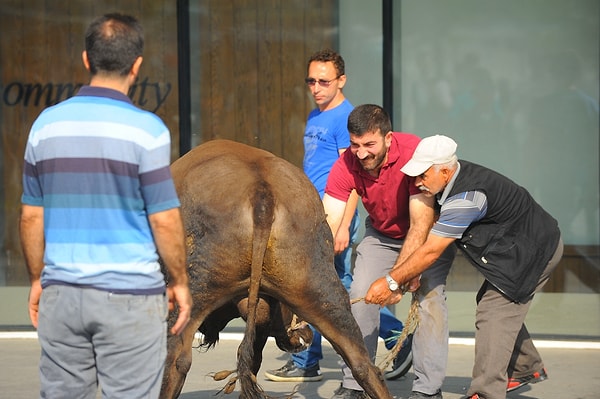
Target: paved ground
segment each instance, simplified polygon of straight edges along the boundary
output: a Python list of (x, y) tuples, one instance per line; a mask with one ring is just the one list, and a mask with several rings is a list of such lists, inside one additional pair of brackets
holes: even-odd
[[(540, 351), (545, 360), (549, 379), (541, 383), (529, 386), (507, 395), (508, 399), (600, 399), (600, 349), (565, 349), (541, 347)], [(2, 338), (0, 342), (0, 399), (39, 398), (39, 381), (37, 373), (37, 364), (39, 356), (39, 346), (36, 339), (24, 339)], [(280, 351), (273, 342), (269, 341), (264, 351), (264, 361), (258, 380), (267, 393), (274, 398), (284, 398), (294, 391), (293, 398), (329, 398), (340, 383), (341, 374), (337, 363), (338, 357), (328, 344), (324, 344), (325, 357), (320, 366), (324, 376), (323, 381), (300, 384), (268, 382), (264, 377), (263, 371), (280, 367), (287, 359), (287, 355)], [(239, 340), (222, 339), (216, 348), (207, 352), (194, 351), (193, 364), (180, 397), (182, 399), (206, 399), (218, 397), (238, 398), (238, 392), (228, 395), (222, 395), (217, 392), (225, 383), (215, 382), (208, 376), (211, 372), (235, 368), (236, 352)], [(473, 346), (467, 345), (451, 344), (447, 376), (443, 389), (444, 399), (460, 399), (469, 385), (473, 356)], [(412, 369), (405, 378), (387, 383), (389, 388), (395, 398), (406, 398), (411, 391)]]

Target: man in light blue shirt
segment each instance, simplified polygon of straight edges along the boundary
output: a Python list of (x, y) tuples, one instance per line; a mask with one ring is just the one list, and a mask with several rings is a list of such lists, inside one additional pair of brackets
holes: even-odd
[[(314, 53), (308, 61), (306, 83), (317, 106), (309, 114), (304, 135), (304, 152), (303, 169), (323, 199), (323, 197), (330, 170), (339, 157), (351, 145), (347, 125), (348, 116), (354, 107), (345, 97), (342, 90), (346, 82), (344, 59), (335, 51), (327, 49)], [(292, 359), (279, 369), (265, 371), (266, 378), (276, 381), (295, 382), (318, 381), (322, 379), (318, 361), (322, 360), (321, 334), (313, 328), (313, 342), (307, 350), (292, 355)], [(352, 246), (358, 237), (359, 219), (357, 211), (358, 196), (354, 191), (341, 224), (334, 236), (335, 254), (334, 263), (337, 272), (344, 286), (349, 289), (352, 279)], [(384, 307), (381, 311), (381, 324), (380, 335), (385, 341), (387, 349), (393, 348), (403, 327), (402, 323), (393, 314), (389, 309)], [(385, 374), (389, 378), (399, 378), (410, 369), (412, 356), (411, 347), (408, 343), (398, 355), (392, 371)]]

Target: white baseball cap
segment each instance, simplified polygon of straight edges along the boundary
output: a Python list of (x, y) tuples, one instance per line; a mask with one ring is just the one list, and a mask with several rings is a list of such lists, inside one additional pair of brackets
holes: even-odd
[(416, 149), (412, 157), (400, 170), (408, 176), (418, 176), (422, 174), (434, 164), (444, 164), (451, 161), (455, 155), (457, 145), (455, 141), (447, 136), (439, 135), (434, 135), (421, 140)]

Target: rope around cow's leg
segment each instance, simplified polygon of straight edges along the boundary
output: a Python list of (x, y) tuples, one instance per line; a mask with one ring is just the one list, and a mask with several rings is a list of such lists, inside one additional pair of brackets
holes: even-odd
[(292, 315), (292, 319), (289, 326), (286, 331), (287, 331), (288, 335), (293, 331), (301, 329), (308, 325), (307, 321), (302, 320), (298, 323), (298, 317), (295, 313), (293, 314)]
[[(414, 295), (413, 297), (407, 318), (405, 322), (401, 333), (395, 345), (387, 355), (383, 361), (378, 364), (378, 366), (383, 373), (387, 368), (393, 361), (398, 354), (408, 336), (414, 332), (419, 322), (418, 307), (418, 300)], [(351, 304), (353, 304), (364, 300), (364, 296), (363, 298), (353, 299), (351, 300)]]

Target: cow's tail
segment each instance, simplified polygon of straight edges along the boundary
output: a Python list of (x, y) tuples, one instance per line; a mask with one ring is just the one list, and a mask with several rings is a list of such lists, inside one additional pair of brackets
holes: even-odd
[(247, 317), (245, 334), (238, 351), (238, 376), (243, 393), (249, 398), (258, 398), (263, 396), (257, 384), (252, 367), (255, 355), (254, 350), (256, 335), (256, 311), (259, 298), (259, 291), (262, 275), (264, 258), (268, 243), (274, 218), (275, 200), (269, 185), (264, 181), (257, 185), (252, 199), (253, 209), (253, 228), (252, 251), (252, 259), (248, 299)]

